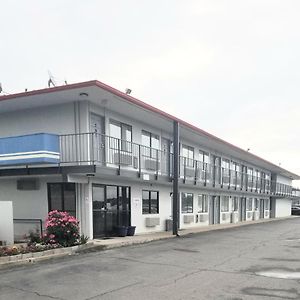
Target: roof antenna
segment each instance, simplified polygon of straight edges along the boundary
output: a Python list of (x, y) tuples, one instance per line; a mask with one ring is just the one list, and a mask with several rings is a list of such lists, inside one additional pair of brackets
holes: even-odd
[(5, 95), (9, 95), (11, 94), (3, 90), (1, 81), (0, 83), (0, 94), (3, 93)]
[(131, 94), (132, 90), (128, 88), (126, 88), (125, 91), (126, 94), (129, 95)]
[(52, 87), (51, 86), (51, 84), (54, 88), (56, 85), (56, 83), (53, 76), (49, 70), (48, 72), (49, 77), (48, 84), (48, 88)]

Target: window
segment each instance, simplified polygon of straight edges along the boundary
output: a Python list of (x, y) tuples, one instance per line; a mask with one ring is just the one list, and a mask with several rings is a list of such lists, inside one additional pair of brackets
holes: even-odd
[(248, 211), (252, 211), (253, 207), (253, 203), (252, 198), (247, 198), (246, 201), (246, 210)]
[(254, 172), (254, 183), (255, 181), (254, 187), (259, 188), (260, 180), (260, 174), (259, 170), (255, 169)]
[(119, 146), (120, 147), (122, 151), (131, 152), (132, 150), (131, 146), (132, 138), (132, 128), (131, 126), (117, 121), (111, 120), (110, 121), (110, 134), (113, 139), (111, 139), (110, 144), (110, 148), (115, 149), (119, 149)]
[(269, 192), (270, 190), (270, 174), (265, 174), (265, 181), (266, 179), (265, 183), (266, 187), (264, 188), (266, 188), (266, 192)]
[(182, 193), (181, 206), (182, 213), (193, 213), (193, 194), (191, 193)]
[(240, 170), (239, 169), (239, 164), (237, 162), (231, 161), (231, 170), (236, 171)]
[(186, 166), (191, 167), (195, 166), (194, 165), (194, 148), (186, 145), (182, 145), (182, 156), (185, 158), (183, 162), (184, 162)]
[(233, 208), (232, 206), (233, 210), (234, 211), (238, 211), (239, 207), (239, 198), (235, 196), (234, 196), (232, 200), (232, 202)]
[(254, 200), (254, 208), (255, 210), (259, 210), (259, 200), (260, 199), (256, 198)]
[(142, 193), (142, 213), (145, 214), (158, 214), (159, 212), (159, 192), (157, 191), (143, 190)]
[(65, 211), (72, 215), (76, 218), (76, 201), (75, 184), (73, 183), (49, 183), (48, 186), (48, 205), (49, 211), (56, 210), (61, 211)]
[(145, 146), (142, 152), (144, 156), (150, 157), (153, 158), (157, 158), (157, 154), (159, 147), (159, 136), (150, 132), (142, 130), (142, 145)]
[(228, 212), (229, 210), (229, 196), (222, 196), (221, 201), (221, 212)]
[(203, 194), (202, 195), (198, 195), (198, 212), (201, 213), (208, 212), (208, 196)]
[(248, 187), (251, 188), (252, 188), (253, 182), (253, 170), (252, 168), (248, 168), (247, 172), (248, 170)]
[(230, 165), (230, 161), (227, 159), (222, 159), (222, 168), (223, 182), (227, 184), (230, 182), (230, 170), (229, 172)]
[(230, 162), (228, 159), (222, 159), (222, 167), (228, 170), (229, 170)]
[(203, 170), (208, 169), (208, 165), (210, 161), (209, 160), (209, 153), (205, 152), (206, 151), (199, 150), (199, 155), (200, 161), (202, 164), (202, 166)]

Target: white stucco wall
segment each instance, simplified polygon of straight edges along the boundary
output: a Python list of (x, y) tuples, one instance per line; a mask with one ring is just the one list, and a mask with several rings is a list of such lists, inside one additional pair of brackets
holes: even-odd
[(283, 217), (290, 216), (291, 214), (291, 209), (292, 201), (289, 199), (276, 199), (275, 217)]
[(75, 133), (74, 103), (67, 103), (69, 104), (54, 105), (50, 106), (18, 111), (10, 112), (0, 115), (0, 137), (14, 136), (19, 135), (24, 135), (34, 133), (38, 133), (42, 132), (60, 134)]
[(277, 175), (277, 182), (280, 183), (288, 185), (292, 185), (292, 179), (290, 179), (290, 178), (279, 175)]
[(4, 242), (8, 245), (10, 245), (14, 243), (14, 239), (13, 220), (13, 206), (11, 201), (1, 201), (0, 204), (0, 241)]
[[(17, 190), (17, 178), (5, 179), (0, 180), (0, 204), (8, 200), (11, 201), (13, 208), (13, 219), (40, 219), (44, 223), (48, 213), (48, 203), (47, 186), (47, 182), (60, 182), (62, 177), (56, 177), (53, 176), (49, 177), (39, 177), (39, 190)], [(17, 240), (23, 239), (30, 231), (40, 230), (40, 226), (38, 221), (15, 221), (14, 224), (14, 235)]]
[(39, 178), (40, 186), (38, 190), (29, 190), (31, 191), (23, 190), (17, 190), (17, 179), (15, 178), (13, 179), (6, 179), (0, 181), (0, 201), (12, 201), (13, 205), (14, 213), (14, 218), (20, 219), (40, 219), (44, 220), (46, 218), (48, 211), (47, 186), (47, 182), (46, 178)]

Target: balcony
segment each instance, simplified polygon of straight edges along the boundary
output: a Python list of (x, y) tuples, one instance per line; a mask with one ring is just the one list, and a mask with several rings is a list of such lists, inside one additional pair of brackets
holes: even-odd
[(171, 177), (172, 169), (173, 154), (161, 150), (148, 147), (135, 143), (96, 133), (88, 133), (84, 134), (76, 134), (60, 135), (60, 146), (61, 156), (60, 165), (75, 165), (93, 164), (110, 168), (116, 168), (119, 170), (135, 171), (140, 174), (145, 173), (152, 173), (152, 174)]
[[(96, 133), (85, 133), (83, 134), (69, 134), (57, 136), (58, 135), (40, 134), (0, 139), (0, 146), (1, 166), (6, 168), (14, 166), (39, 164), (43, 166), (49, 164), (63, 166), (81, 166), (94, 165), (111, 169), (116, 169), (119, 176), (122, 171), (134, 172), (140, 177), (144, 174), (154, 175), (156, 179), (162, 176), (166, 177), (168, 181), (171, 181), (173, 176), (173, 154), (167, 151), (151, 148), (135, 143)], [(296, 197), (291, 186), (286, 185), (253, 175), (192, 159), (180, 156), (179, 159), (179, 176), (182, 183), (197, 185), (209, 188), (214, 188), (239, 191), (264, 195), (268, 195), (280, 197)], [(26, 155), (26, 161), (20, 160), (19, 152), (22, 151), (22, 156)], [(17, 149), (16, 154), (12, 149)]]
[[(149, 173), (157, 176), (166, 176), (172, 179), (173, 159), (173, 154), (162, 150), (151, 148), (135, 143), (96, 133), (88, 133), (84, 134), (60, 135), (61, 165), (76, 164), (91, 164), (100, 165), (121, 170), (129, 170), (138, 172), (138, 174)], [(287, 196), (292, 197), (292, 187), (249, 174), (229, 169), (180, 156), (179, 161), (180, 166), (179, 171), (179, 177), (185, 183), (189, 182), (208, 187), (216, 187), (224, 189), (255, 193), (265, 195), (275, 195), (281, 197)]]

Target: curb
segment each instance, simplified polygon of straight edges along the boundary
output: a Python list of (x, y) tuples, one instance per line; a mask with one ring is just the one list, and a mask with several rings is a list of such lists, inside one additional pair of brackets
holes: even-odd
[[(117, 241), (104, 244), (99, 241), (91, 241), (86, 244), (65, 248), (54, 249), (38, 252), (22, 254), (11, 256), (0, 257), (0, 269), (12, 266), (33, 263), (40, 261), (72, 255), (79, 253), (88, 253), (101, 251), (119, 248), (129, 246), (139, 245), (161, 240), (169, 239), (178, 237), (171, 234), (167, 235), (156, 235), (148, 236), (146, 235), (137, 240), (132, 239)], [(266, 223), (296, 218), (293, 216), (288, 216), (290, 217), (275, 218), (252, 221), (248, 221), (240, 223), (220, 224), (206, 226), (202, 228), (196, 227), (179, 231), (179, 237), (182, 237), (190, 235), (195, 235), (211, 231), (217, 231), (263, 223)]]
[(37, 252), (8, 256), (0, 257), (0, 269), (4, 267), (18, 265), (22, 264), (35, 263), (35, 262), (49, 259), (71, 255), (94, 247), (94, 243), (92, 242), (88, 242), (87, 244), (79, 245), (71, 247), (54, 249)]

